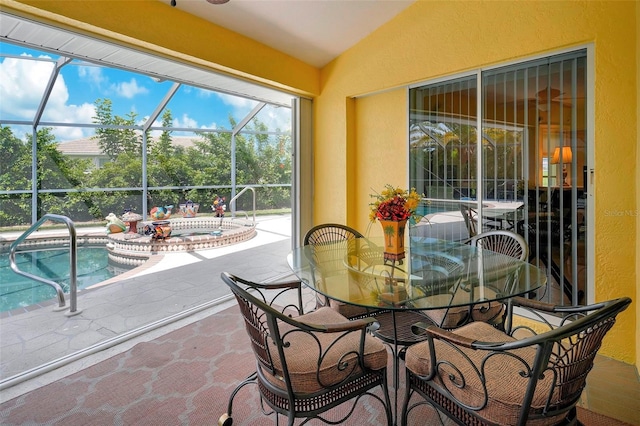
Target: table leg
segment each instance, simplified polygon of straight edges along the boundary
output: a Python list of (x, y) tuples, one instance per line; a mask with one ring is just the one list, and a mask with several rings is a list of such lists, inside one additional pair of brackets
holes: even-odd
[(402, 359), (402, 355), (406, 347), (425, 339), (425, 336), (418, 336), (413, 334), (410, 329), (413, 324), (427, 320), (425, 316), (415, 311), (407, 310), (389, 310), (375, 316), (381, 326), (372, 333), (379, 338), (390, 347), (392, 354), (393, 395), (392, 402), (394, 406), (392, 409), (393, 425), (398, 425), (398, 393), (400, 369), (400, 362)]
[(396, 312), (394, 309), (392, 312), (392, 319), (394, 335), (393, 340), (393, 344), (394, 346), (392, 352), (393, 357), (394, 379), (394, 405), (392, 414), (393, 418), (393, 422), (394, 426), (397, 426), (398, 412), (398, 396), (399, 374), (399, 361), (398, 344), (397, 329), (396, 316)]

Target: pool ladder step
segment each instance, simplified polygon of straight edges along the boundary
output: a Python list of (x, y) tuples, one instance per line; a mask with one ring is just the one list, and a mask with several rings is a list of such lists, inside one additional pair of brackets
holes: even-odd
[(50, 221), (64, 223), (68, 228), (70, 240), (69, 244), (70, 256), (70, 281), (69, 310), (64, 314), (70, 316), (79, 315), (82, 311), (77, 309), (77, 236), (75, 226), (72, 220), (65, 216), (54, 214), (46, 214), (34, 224), (11, 244), (9, 255), (11, 269), (18, 274), (53, 287), (57, 293), (58, 305), (54, 310), (59, 311), (66, 311), (66, 305), (64, 292), (61, 286), (57, 283), (51, 280), (28, 273), (20, 270), (15, 257), (18, 246), (32, 233), (38, 229), (45, 221)]

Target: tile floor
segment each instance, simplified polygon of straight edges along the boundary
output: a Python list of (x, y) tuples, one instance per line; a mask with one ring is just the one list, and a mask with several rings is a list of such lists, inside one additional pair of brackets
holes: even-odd
[(587, 386), (578, 405), (598, 413), (635, 425), (640, 425), (640, 379), (635, 366), (602, 356), (597, 356), (593, 368), (587, 379)]
[[(640, 379), (635, 366), (627, 364), (609, 358), (598, 356), (594, 368), (587, 379), (587, 386), (578, 405), (590, 410), (624, 421), (631, 424), (640, 426)], [(0, 400), (9, 397), (8, 392), (3, 392), (4, 394)], [(246, 257), (244, 259), (242, 268), (246, 268)], [(15, 389), (20, 395), (24, 390)], [(64, 374), (61, 370), (59, 373)]]

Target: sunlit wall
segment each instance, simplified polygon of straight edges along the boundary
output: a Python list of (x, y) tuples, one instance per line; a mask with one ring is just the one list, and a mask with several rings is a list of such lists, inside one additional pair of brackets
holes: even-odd
[[(316, 149), (315, 222), (346, 222), (358, 229), (366, 229), (368, 222), (367, 212), (371, 188), (380, 188), (386, 183), (407, 185), (407, 104), (405, 92), (407, 85), (431, 79), (447, 78), (466, 71), (542, 56), (574, 48), (593, 46), (595, 70), (594, 131), (589, 135), (594, 149), (594, 192), (595, 254), (594, 264), (595, 300), (602, 300), (623, 296), (638, 298), (638, 280), (636, 264), (638, 256), (636, 185), (638, 181), (637, 84), (637, 49), (633, 48), (637, 35), (637, 2), (540, 2), (536, 1), (498, 2), (442, 2), (418, 1), (395, 19), (376, 31), (322, 70), (322, 92), (316, 101)], [(638, 363), (636, 318), (638, 314), (637, 303), (619, 317), (618, 323), (606, 340), (601, 353), (631, 363)], [(319, 200), (332, 200), (332, 208), (327, 210)]]

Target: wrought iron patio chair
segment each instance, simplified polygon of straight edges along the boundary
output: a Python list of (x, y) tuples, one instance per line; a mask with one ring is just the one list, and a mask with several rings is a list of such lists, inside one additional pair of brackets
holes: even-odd
[(350, 401), (352, 405), (340, 422), (350, 416), (361, 397), (368, 395), (383, 404), (387, 424), (391, 424), (391, 409), (387, 385), (387, 351), (383, 344), (369, 334), (369, 329), (377, 324), (373, 318), (350, 320), (328, 307), (322, 307), (310, 313), (302, 314), (301, 296), (295, 304), (284, 302), (284, 309), (274, 309), (272, 294), (278, 297), (291, 290), (300, 295), (301, 283), (261, 284), (251, 282), (225, 272), (220, 275), (236, 297), (257, 363), (257, 372), (239, 384), (230, 396), (228, 411), (219, 418), (219, 425), (228, 426), (232, 424), (232, 402), (238, 391), (248, 384), (258, 384), (261, 401), (274, 411), (265, 414), (276, 414), (276, 425), (280, 414), (286, 416), (291, 426), (296, 418), (327, 420), (323, 415), (331, 408)]
[[(440, 309), (425, 311), (435, 324), (446, 329), (453, 329), (472, 321), (480, 321), (489, 322), (499, 327), (504, 313), (504, 304), (500, 302), (479, 302), (472, 305), (452, 307), (447, 309)], [(502, 254), (524, 261), (528, 260), (528, 247), (526, 241), (519, 234), (505, 230), (491, 230), (479, 234), (467, 240), (468, 244), (483, 249)], [(509, 282), (519, 279), (517, 270), (508, 276), (500, 278), (507, 281), (502, 286), (510, 286)], [(472, 286), (475, 278), (469, 275), (461, 278), (459, 285)], [(491, 257), (484, 260), (487, 271), (492, 269)], [(498, 258), (494, 269), (498, 270), (501, 266)], [(436, 296), (442, 298), (447, 297), (446, 293)], [(460, 267), (457, 267), (459, 275)], [(484, 290), (491, 291), (489, 288)]]
[(473, 237), (478, 234), (478, 225), (477, 214), (476, 210), (468, 205), (464, 204), (460, 204), (459, 208), (465, 223), (468, 232), (469, 238)]
[[(469, 244), (476, 247), (509, 256), (522, 261), (528, 261), (529, 248), (525, 239), (520, 235), (514, 232), (506, 230), (491, 230), (479, 234), (469, 240)], [(476, 304), (471, 312), (473, 321), (484, 321), (499, 325), (501, 321), (501, 317), (504, 312), (504, 304), (499, 302), (487, 303)], [(507, 278), (508, 281), (514, 282), (520, 278), (517, 272), (516, 272)], [(491, 268), (490, 261), (487, 268)], [(507, 282), (505, 285), (510, 286)]]
[[(422, 297), (416, 297), (413, 302), (414, 308), (426, 308), (431, 305), (441, 306), (453, 303), (454, 294), (456, 290), (466, 276), (464, 263), (454, 256), (446, 253), (434, 253), (424, 257), (425, 264), (418, 268), (413, 273), (424, 278), (424, 286), (417, 286), (423, 293)], [(425, 316), (435, 324), (445, 328), (455, 328), (467, 322), (469, 318), (472, 307), (451, 307), (440, 309), (429, 309), (422, 311), (421, 315)], [(424, 340), (423, 336), (413, 336), (412, 340)]]
[[(335, 262), (341, 264), (345, 261), (345, 255), (355, 250), (357, 241), (359, 245), (358, 249), (361, 260), (371, 265), (384, 262), (382, 256), (375, 258), (366, 258), (366, 253), (374, 253), (374, 251), (367, 251), (366, 246), (370, 244), (360, 232), (348, 226), (334, 223), (327, 223), (315, 226), (306, 233), (304, 240), (304, 245), (313, 247), (313, 261), (320, 271), (331, 271), (337, 269), (332, 266)], [(353, 319), (371, 316), (378, 311), (362, 307), (351, 305), (326, 297), (318, 293), (317, 307), (329, 306), (348, 318)], [(316, 280), (322, 280), (329, 277), (321, 272), (319, 276), (313, 278)], [(345, 275), (345, 285), (348, 285), (349, 276)], [(365, 275), (359, 275), (360, 279)]]
[[(605, 335), (614, 325), (617, 314), (626, 309), (632, 301), (626, 297), (587, 306), (556, 306), (516, 296), (508, 305), (504, 332), (484, 322), (473, 322), (450, 332), (433, 325), (414, 326), (414, 332), (425, 335), (427, 340), (409, 348), (406, 353), (406, 377), (405, 400), (402, 412), (402, 425), (408, 425), (410, 412), (422, 404), (429, 404), (461, 425), (475, 425), (576, 424), (576, 405), (586, 384), (586, 378), (593, 365), (593, 361)], [(514, 306), (528, 311), (541, 322), (531, 325), (532, 321), (514, 318)], [(556, 326), (549, 320), (550, 316), (559, 316)], [(534, 330), (548, 330), (537, 334)]]
[(515, 232), (504, 230), (493, 230), (491, 231), (486, 231), (471, 238), (469, 242), (472, 245), (492, 251), (507, 255), (518, 259), (522, 261), (527, 261), (529, 250), (527, 243), (523, 237)]

